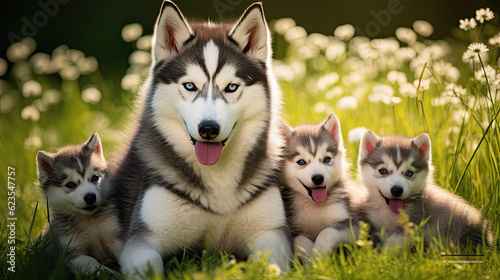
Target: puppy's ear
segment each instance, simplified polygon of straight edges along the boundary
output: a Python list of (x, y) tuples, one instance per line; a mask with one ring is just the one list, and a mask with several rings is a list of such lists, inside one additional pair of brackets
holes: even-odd
[(329, 132), (330, 136), (338, 143), (342, 143), (342, 137), (340, 125), (339, 121), (337, 117), (334, 113), (331, 113), (328, 117), (321, 125), (325, 130)]
[(94, 132), (90, 137), (84, 144), (85, 147), (94, 154), (98, 155), (100, 158), (104, 160), (101, 141), (99, 136), (97, 132)]
[(194, 36), (192, 30), (179, 9), (173, 2), (167, 0), (164, 1), (158, 18), (156, 23), (152, 41), (152, 51), (153, 61), (157, 61), (169, 58), (177, 54), (182, 48), (185, 42)]
[(413, 139), (413, 143), (420, 153), (424, 159), (428, 161), (429, 163), (431, 160), (431, 143), (429, 135), (426, 133), (424, 133), (420, 135)]
[(279, 128), (281, 134), (285, 140), (287, 140), (291, 138), (294, 131), (295, 130), (284, 121), (280, 121)]
[(40, 184), (41, 187), (44, 188), (44, 185), (48, 179), (54, 168), (55, 162), (55, 155), (42, 151), (38, 151), (37, 156), (37, 171)]
[(371, 154), (380, 140), (380, 137), (378, 136), (372, 131), (368, 129), (364, 134), (362, 138), (360, 143), (359, 160), (360, 161), (364, 158)]
[(229, 34), (230, 38), (234, 40), (239, 46), (243, 53), (253, 58), (256, 58), (266, 63), (270, 57), (271, 53), (270, 40), (270, 33), (265, 18), (262, 5), (261, 3), (255, 3), (248, 7), (239, 20), (232, 28)]

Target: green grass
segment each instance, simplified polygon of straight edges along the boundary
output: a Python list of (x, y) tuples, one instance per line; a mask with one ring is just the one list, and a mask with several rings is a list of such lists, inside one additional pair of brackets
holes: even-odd
[[(274, 39), (277, 73), (284, 96), (283, 118), (292, 125), (322, 122), (332, 110), (339, 116), (348, 157), (355, 173), (359, 140), (349, 141), (349, 132), (356, 127), (366, 127), (381, 135), (398, 135), (413, 136), (426, 132), (431, 136), (435, 181), (441, 186), (463, 197), (480, 210), (492, 223), (498, 241), (500, 226), (500, 128), (498, 115), (500, 111), (500, 72), (497, 64), (498, 48), (488, 44), (490, 58), (467, 66), (460, 58), (468, 43), (460, 38), (472, 38), (484, 42), (498, 32), (499, 26), (490, 23), (481, 25), (484, 35), (475, 29), (443, 41), (431, 41), (418, 34), (416, 43), (398, 42), (394, 39), (374, 40), (359, 38), (342, 40), (317, 34), (307, 37), (291, 21), (285, 31), (278, 26), (288, 23), (282, 20), (270, 24), (275, 27)], [(8, 74), (0, 78), (1, 117), (0, 122), (0, 181), (6, 183), (8, 166), (15, 168), (16, 198), (16, 273), (12, 275), (3, 264), (0, 273), (0, 279), (90, 279), (94, 276), (73, 275), (59, 262), (52, 268), (49, 260), (41, 257), (45, 240), (40, 236), (47, 223), (47, 211), (43, 197), (38, 189), (35, 156), (38, 149), (52, 151), (61, 146), (83, 142), (94, 130), (100, 133), (106, 157), (118, 147), (124, 136), (137, 85), (124, 86), (127, 90), (115, 87), (116, 82), (106, 80), (98, 70), (84, 72), (76, 79), (61, 78), (57, 67), (42, 71), (33, 65), (35, 58), (28, 54), (18, 59), (12, 59)], [(173, 279), (329, 279), (343, 278), (368, 279), (374, 278), (411, 279), (473, 278), (500, 279), (500, 255), (497, 248), (446, 248), (436, 245), (424, 251), (421, 234), (418, 228), (408, 230), (408, 246), (398, 249), (372, 249), (363, 236), (356, 244), (346, 244), (344, 249), (304, 267), (295, 260), (289, 272), (281, 276), (263, 258), (237, 262), (231, 255), (204, 252), (198, 256), (188, 256), (167, 261), (165, 277)], [(484, 254), (484, 264), (443, 263), (443, 254)], [(61, 47), (50, 56), (53, 62), (58, 55), (65, 61), (64, 68), (75, 65), (75, 52)], [(371, 100), (373, 90), (380, 90), (379, 85), (387, 85), (394, 92), (386, 96), (397, 97), (385, 103)], [(23, 83), (32, 79), (42, 85), (40, 95), (23, 96)], [(5, 265), (9, 248), (8, 231), (1, 230), (0, 262)], [(82, 92), (89, 87), (96, 87), (102, 95), (96, 104), (82, 100)], [(484, 71), (486, 65), (491, 65), (497, 76), (486, 84), (474, 73)], [(415, 81), (425, 87), (407, 95), (400, 88), (405, 78), (410, 85)], [(143, 78), (147, 64), (134, 64), (127, 70), (129, 76), (136, 74)], [(357, 103), (354, 109), (338, 105), (339, 99), (352, 95)], [(39, 116), (31, 120), (21, 117), (27, 106), (34, 106)], [(1, 211), (7, 219), (7, 190), (0, 193)], [(395, 59), (402, 53), (401, 48), (415, 49), (415, 56), (408, 59)], [(121, 274), (113, 275), (101, 272), (100, 279), (120, 278)], [(49, 89), (55, 90), (59, 100), (49, 101)], [(390, 78), (390, 71), (399, 71), (399, 83)], [(459, 88), (443, 93), (450, 84), (462, 86), (466, 91)], [(438, 65), (450, 62), (444, 72)], [(446, 101), (437, 107), (439, 97)], [(0, 224), (6, 229), (6, 218)], [(431, 81), (427, 89), (426, 80)], [(390, 47), (396, 41), (397, 47)]]

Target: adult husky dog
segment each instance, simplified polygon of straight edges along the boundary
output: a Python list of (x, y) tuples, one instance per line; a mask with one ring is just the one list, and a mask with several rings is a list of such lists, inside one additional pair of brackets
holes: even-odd
[(156, 24), (153, 40), (151, 74), (145, 84), (143, 95), (138, 107), (136, 127), (126, 151), (110, 170), (113, 192), (111, 196), (116, 207), (123, 227), (124, 246), (119, 261), (126, 275), (142, 271), (150, 265), (155, 273), (163, 273), (163, 258), (186, 250), (201, 251), (204, 245), (209, 249), (231, 252), (242, 259), (257, 251), (271, 251), (271, 261), (285, 270), (292, 251), (286, 232), (286, 220), (276, 173), (282, 139), (279, 134), (277, 108), (281, 97), (271, 72), (271, 52), (270, 37), (261, 4), (257, 3), (250, 6), (236, 24), (188, 23), (174, 3), (165, 0)]

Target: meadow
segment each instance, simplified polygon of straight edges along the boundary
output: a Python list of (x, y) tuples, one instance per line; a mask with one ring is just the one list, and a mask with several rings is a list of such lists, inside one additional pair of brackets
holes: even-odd
[[(500, 126), (498, 117), (500, 110), (500, 26), (490, 10), (478, 10), (472, 19), (463, 20), (452, 36), (442, 40), (429, 40), (433, 27), (425, 21), (417, 21), (410, 27), (399, 27), (392, 38), (372, 39), (356, 36), (352, 25), (337, 26), (333, 35), (309, 34), (289, 17), (271, 22), (275, 55), (274, 69), (283, 91), (283, 118), (291, 125), (321, 122), (333, 111), (339, 118), (352, 174), (356, 177), (359, 140), (365, 129), (370, 129), (379, 135), (402, 135), (414, 137), (426, 131), (431, 137), (435, 182), (444, 188), (463, 197), (482, 212), (492, 222), (497, 242), (500, 230)], [(147, 75), (150, 59), (151, 36), (142, 34), (141, 25), (133, 24), (123, 27), (122, 38), (133, 45), (134, 50), (128, 58), (130, 65), (118, 88), (99, 71), (98, 61), (80, 51), (62, 45), (49, 54), (36, 52), (36, 42), (30, 38), (9, 46), (5, 59), (0, 58), (0, 180), (5, 187), (0, 194), (0, 210), (3, 214), (0, 244), (1, 279), (93, 279), (94, 276), (72, 275), (60, 262), (51, 268), (48, 260), (41, 257), (44, 242), (41, 233), (47, 223), (47, 208), (37, 182), (35, 155), (38, 150), (53, 151), (63, 145), (81, 143), (96, 130), (102, 138), (105, 156), (110, 156), (125, 138), (131, 109), (141, 83)], [(231, 255), (206, 252), (198, 256), (187, 256), (167, 261), (165, 277), (173, 279), (331, 279), (343, 278), (430, 279), (454, 278), (500, 279), (500, 255), (497, 248), (451, 248), (436, 244), (425, 250), (419, 225), (409, 225), (406, 221), (407, 245), (399, 250), (388, 248), (372, 248), (365, 231), (356, 243), (344, 245), (344, 249), (304, 267), (295, 260), (289, 272), (281, 275), (279, 269), (267, 265), (265, 258), (237, 261)], [(481, 255), (472, 263), (446, 261), (449, 254)], [(9, 272), (8, 265), (11, 239), (15, 241), (16, 273)], [(15, 211), (8, 210), (8, 181), (15, 183)], [(15, 237), (10, 239), (7, 218), (15, 218)], [(99, 278), (112, 279), (122, 277), (102, 272)]]

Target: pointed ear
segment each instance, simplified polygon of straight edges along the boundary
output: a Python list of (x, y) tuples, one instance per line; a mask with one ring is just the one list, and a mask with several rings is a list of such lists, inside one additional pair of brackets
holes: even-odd
[(333, 113), (331, 113), (325, 121), (321, 124), (324, 129), (327, 130), (332, 138), (338, 142), (336, 143), (342, 143), (342, 137), (339, 120), (338, 120), (337, 116)]
[(155, 27), (154, 36), (153, 34), (152, 50), (153, 60), (157, 61), (171, 57), (179, 52), (182, 48), (184, 43), (193, 36), (193, 32), (187, 22), (178, 8), (173, 2), (167, 0), (164, 1), (158, 18)]
[(104, 159), (103, 153), (102, 150), (102, 146), (100, 138), (97, 132), (96, 132), (90, 136), (90, 138), (83, 144), (91, 151), (95, 154)]
[(247, 9), (239, 20), (234, 26), (230, 32), (230, 38), (234, 40), (239, 46), (242, 52), (253, 58), (257, 58), (266, 63), (270, 57), (271, 48), (270, 47), (270, 37), (268, 27), (264, 16), (262, 4), (260, 3), (255, 3), (250, 6)]
[(286, 140), (290, 139), (294, 131), (294, 129), (288, 125), (285, 121), (280, 121), (279, 128), (281, 134), (285, 140)]
[(37, 169), (40, 185), (42, 187), (48, 179), (54, 168), (55, 162), (55, 156), (52, 154), (42, 151), (38, 151), (37, 156)]
[(431, 157), (431, 144), (429, 135), (426, 133), (424, 133), (413, 139), (413, 143), (417, 148), (422, 156), (428, 161), (430, 161)]
[(377, 144), (380, 140), (380, 137), (378, 136), (372, 131), (368, 129), (364, 134), (361, 140), (360, 145), (359, 158), (361, 159), (367, 156), (373, 152)]

